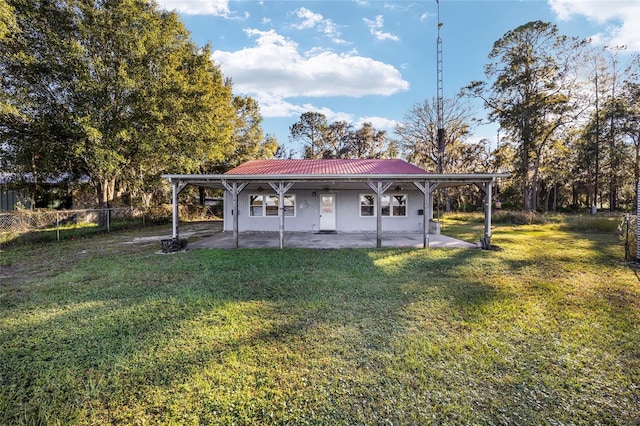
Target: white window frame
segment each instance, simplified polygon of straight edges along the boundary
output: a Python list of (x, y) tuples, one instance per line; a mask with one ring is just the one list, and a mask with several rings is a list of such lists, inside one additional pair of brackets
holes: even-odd
[[(359, 217), (366, 218), (372, 217), (376, 217), (376, 196), (373, 194), (359, 194), (358, 199), (358, 207)], [(363, 207), (371, 207), (373, 210), (371, 215), (363, 215), (362, 212)], [(367, 197), (367, 198), (371, 197), (373, 201), (373, 204), (369, 205), (370, 204), (363, 205), (362, 203), (363, 197)]]
[[(385, 197), (388, 201), (389, 213), (387, 214), (382, 213), (382, 217), (389, 217), (404, 218), (408, 216), (408, 195), (405, 193), (391, 193), (389, 194), (382, 194), (383, 212), (385, 207)], [(358, 201), (359, 217), (367, 218), (370, 217), (376, 217), (377, 213), (377, 198), (375, 194), (368, 193), (359, 194)], [(370, 205), (363, 205), (362, 202), (363, 197), (371, 197), (373, 200), (373, 215), (362, 215), (362, 207), (370, 207)], [(394, 205), (393, 201), (399, 196), (404, 197), (404, 214), (394, 214)], [(399, 203), (395, 207), (402, 207)]]
[[(249, 217), (255, 218), (264, 217), (278, 217), (278, 203), (279, 199), (276, 194), (263, 194), (255, 193), (253, 194), (249, 194), (248, 199), (249, 206), (248, 213)], [(296, 194), (291, 194), (289, 195), (284, 195), (284, 200), (285, 206), (284, 213), (285, 217), (296, 217)], [(259, 198), (263, 201), (260, 203), (252, 203), (252, 200), (256, 199)], [(275, 207), (275, 214), (272, 213)], [(260, 214), (254, 214), (258, 212)]]

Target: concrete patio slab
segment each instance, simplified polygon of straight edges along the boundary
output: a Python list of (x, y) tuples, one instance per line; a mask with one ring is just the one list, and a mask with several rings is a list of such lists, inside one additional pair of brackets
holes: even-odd
[[(376, 248), (376, 233), (348, 233), (322, 234), (299, 232), (286, 232), (284, 238), (284, 248), (305, 248), (328, 249), (353, 248)], [(240, 248), (279, 248), (279, 232), (246, 232), (239, 234), (238, 243)], [(411, 233), (384, 233), (381, 239), (383, 248), (423, 248), (423, 235)], [(221, 232), (189, 243), (186, 249), (219, 248), (233, 248), (233, 236), (232, 232)], [(429, 234), (429, 248), (479, 248), (476, 244), (467, 242), (443, 235)]]

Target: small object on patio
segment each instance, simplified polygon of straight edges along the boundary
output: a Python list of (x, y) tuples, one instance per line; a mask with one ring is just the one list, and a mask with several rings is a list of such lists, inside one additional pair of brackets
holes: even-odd
[(187, 244), (187, 240), (185, 239), (171, 238), (173, 239), (165, 239), (161, 240), (161, 249), (162, 253), (173, 253), (181, 251), (186, 249)]

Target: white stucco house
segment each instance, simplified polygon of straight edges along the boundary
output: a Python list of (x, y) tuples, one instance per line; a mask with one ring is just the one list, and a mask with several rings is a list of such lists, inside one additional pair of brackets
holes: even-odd
[(224, 231), (233, 232), (236, 247), (238, 233), (250, 231), (280, 232), (281, 248), (284, 232), (318, 232), (323, 233), (376, 232), (379, 247), (382, 231), (424, 233), (426, 242), (427, 233), (439, 233), (439, 227), (433, 221), (433, 191), (445, 187), (474, 184), (485, 192), (485, 238), (489, 241), (491, 234), (491, 195), (494, 182), (506, 174), (432, 174), (403, 160), (395, 159), (321, 159), (313, 160), (283, 159), (249, 161), (221, 175), (162, 175), (173, 184), (174, 226), (173, 237), (178, 239), (178, 194), (187, 184), (225, 189), (224, 204)]

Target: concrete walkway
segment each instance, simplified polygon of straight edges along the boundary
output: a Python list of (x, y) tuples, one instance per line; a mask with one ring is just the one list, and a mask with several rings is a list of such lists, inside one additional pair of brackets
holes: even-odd
[[(328, 249), (353, 248), (376, 248), (376, 233), (350, 233), (320, 234), (300, 232), (285, 232), (284, 241), (284, 248), (305, 248)], [(279, 232), (246, 232), (239, 234), (239, 248), (279, 248)], [(411, 233), (382, 233), (382, 248), (423, 248), (423, 235)], [(221, 232), (214, 235), (203, 238), (188, 244), (187, 249), (212, 248), (233, 248), (233, 232)], [(443, 235), (430, 234), (429, 239), (429, 248), (477, 248), (477, 245)]]

